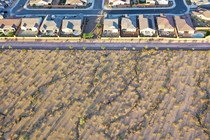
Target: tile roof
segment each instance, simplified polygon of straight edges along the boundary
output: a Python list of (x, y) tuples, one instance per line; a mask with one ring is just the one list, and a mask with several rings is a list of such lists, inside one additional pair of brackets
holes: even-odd
[(157, 19), (157, 23), (158, 29), (174, 29), (175, 27), (174, 20), (173, 22), (173, 17), (171, 16), (162, 16), (155, 18)]
[(149, 17), (147, 17), (144, 15), (139, 15), (139, 29), (142, 30), (148, 28), (155, 29), (154, 24), (154, 17), (153, 16)]
[(135, 30), (137, 26), (136, 17), (135, 16), (131, 16), (129, 17), (122, 17), (121, 24), (121, 29), (130, 29)]
[(0, 28), (3, 28), (5, 26), (9, 26), (15, 28), (16, 28), (20, 25), (21, 21), (21, 19), (1, 19), (0, 22)]
[(198, 8), (198, 10), (196, 11), (192, 11), (192, 14), (197, 15), (202, 15), (208, 18), (210, 18), (210, 10), (202, 8)]
[(68, 28), (74, 30), (81, 30), (81, 28), (82, 20), (80, 19), (64, 19), (62, 22), (62, 29)]
[(53, 0), (30, 0), (29, 3), (30, 4), (32, 5), (35, 4), (42, 2), (48, 3), (52, 3)]
[(192, 23), (191, 17), (189, 15), (186, 15), (182, 16), (175, 16), (175, 22), (178, 30), (181, 31), (194, 31), (194, 27)]
[(105, 18), (104, 21), (104, 26), (103, 30), (109, 30), (114, 29), (118, 29), (118, 25), (119, 27), (118, 22), (118, 18)]
[(87, 3), (87, 0), (66, 0), (66, 3), (64, 4), (80, 4)]
[(34, 28), (32, 27), (38, 28), (40, 26), (42, 19), (43, 18), (22, 18), (22, 21), (21, 26), (23, 26), (29, 28)]
[(40, 30), (50, 30), (59, 29), (61, 25), (61, 20), (63, 19), (59, 18), (51, 19), (51, 17), (50, 16), (46, 16), (43, 22), (42, 23), (41, 28), (40, 26)]

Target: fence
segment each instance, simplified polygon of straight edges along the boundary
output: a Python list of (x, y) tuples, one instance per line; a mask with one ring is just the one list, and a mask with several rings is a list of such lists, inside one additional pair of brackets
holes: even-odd
[(197, 31), (201, 30), (210, 31), (210, 27), (195, 27), (196, 32)]
[(156, 37), (139, 37), (141, 36), (135, 37), (101, 37), (101, 39), (86, 39), (88, 40), (83, 39), (80, 37), (19, 37), (13, 36), (15, 37), (0, 37), (0, 42), (11, 41), (26, 41), (24, 42), (34, 41), (56, 42), (66, 41), (67, 42), (74, 42), (83, 41), (87, 42), (92, 41), (98, 42), (109, 41), (128, 42), (134, 41), (144, 41), (149, 42), (153, 41), (162, 42), (171, 42), (169, 41), (177, 42), (181, 42), (179, 41), (186, 42), (209, 42), (210, 40), (210, 36), (208, 36), (204, 38), (174, 38)]

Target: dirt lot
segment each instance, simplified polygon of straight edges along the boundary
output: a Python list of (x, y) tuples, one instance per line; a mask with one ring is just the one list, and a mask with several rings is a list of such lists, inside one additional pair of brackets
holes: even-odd
[(206, 140), (210, 138), (210, 110), (209, 105), (210, 99), (210, 52), (174, 51), (145, 51), (141, 52), (119, 51), (47, 51), (19, 51), (7, 50), (0, 52), (0, 117), (0, 139), (31, 139), (68, 140), (78, 140), (82, 139), (86, 140), (121, 139), (137, 140), (146, 139)]
[(121, 35), (119, 36), (124, 37), (138, 37), (139, 33), (137, 32), (122, 32), (121, 30)]
[(102, 28), (97, 28), (97, 24), (100, 24), (102, 27), (102, 17), (93, 16), (89, 17), (86, 17), (85, 20), (86, 18), (84, 28), (84, 33), (88, 33), (92, 32), (94, 34), (94, 38), (96, 38), (100, 36), (101, 36), (102, 32)]

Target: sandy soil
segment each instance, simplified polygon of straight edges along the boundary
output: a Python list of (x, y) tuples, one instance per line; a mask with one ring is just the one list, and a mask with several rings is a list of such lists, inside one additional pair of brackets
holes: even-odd
[(92, 32), (94, 36), (94, 38), (96, 38), (100, 36), (101, 36), (102, 32), (102, 26), (101, 28), (97, 28), (97, 24), (101, 24), (101, 26), (103, 25), (102, 22), (102, 18), (100, 17), (94, 16), (90, 16), (92, 17), (86, 17), (86, 19), (84, 29), (84, 33), (90, 33)]
[(0, 139), (35, 139), (39, 140), (44, 139), (55, 140), (98, 140), (109, 139), (118, 140), (122, 139), (137, 140), (173, 139), (176, 140), (205, 140), (210, 139), (210, 76), (210, 52), (174, 51), (144, 51), (140, 52), (120, 51), (112, 52), (108, 51), (22, 51), (7, 50), (0, 52), (0, 128)]

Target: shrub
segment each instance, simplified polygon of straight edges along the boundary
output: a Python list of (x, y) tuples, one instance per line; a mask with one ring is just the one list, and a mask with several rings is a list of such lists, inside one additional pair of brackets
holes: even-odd
[(83, 49), (84, 50), (86, 50), (88, 48), (84, 46)]
[(69, 46), (69, 49), (73, 49), (74, 47), (73, 46)]
[(29, 139), (27, 135), (23, 134), (25, 135), (20, 135), (18, 140), (28, 140)]
[(0, 37), (3, 37), (4, 35), (4, 33), (2, 32), (0, 32)]
[(14, 37), (14, 32), (8, 32), (7, 35), (7, 37)]
[(103, 26), (99, 23), (97, 24), (96, 25), (97, 28), (101, 28)]
[(80, 119), (79, 124), (82, 125), (86, 124), (85, 123), (85, 119), (83, 117), (81, 118)]
[(94, 37), (93, 33), (91, 32), (89, 33), (84, 33), (83, 36), (84, 39), (90, 39)]
[(104, 50), (107, 48), (105, 46), (101, 46), (101, 49)]

